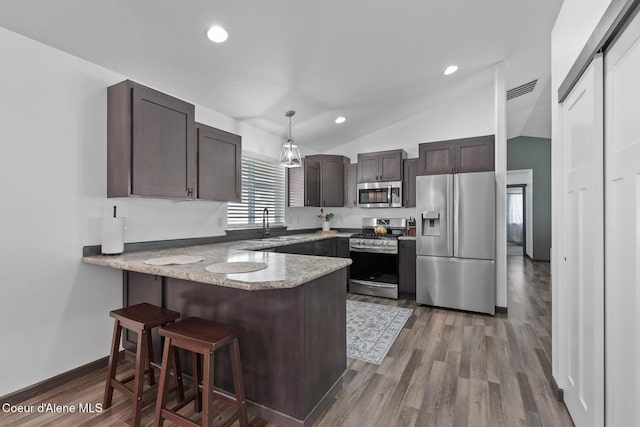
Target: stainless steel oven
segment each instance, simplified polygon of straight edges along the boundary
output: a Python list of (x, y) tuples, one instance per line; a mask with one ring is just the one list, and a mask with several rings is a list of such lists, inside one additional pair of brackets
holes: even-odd
[(402, 181), (394, 181), (390, 182), (384, 182), (362, 183), (357, 185), (357, 191), (358, 207), (366, 208), (387, 207), (402, 207)]
[(362, 233), (351, 236), (349, 240), (350, 255), (352, 262), (350, 269), (349, 292), (398, 299), (398, 273), (399, 269), (398, 250), (398, 236), (406, 234), (406, 219), (398, 218), (364, 218)]

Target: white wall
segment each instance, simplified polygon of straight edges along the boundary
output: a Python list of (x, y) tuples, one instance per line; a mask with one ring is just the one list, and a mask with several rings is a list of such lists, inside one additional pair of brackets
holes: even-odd
[[(440, 105), (387, 127), (349, 142), (326, 152), (326, 154), (337, 154), (349, 157), (352, 163), (356, 163), (358, 153), (362, 153), (393, 149), (404, 149), (410, 158), (418, 157), (418, 143), (490, 134), (494, 134), (494, 118), (493, 81), (487, 81), (485, 85)], [(330, 225), (335, 228), (361, 228), (361, 218), (366, 216), (416, 217), (416, 208), (369, 209), (357, 208), (328, 208), (324, 210), (336, 214)], [(317, 216), (319, 208), (287, 208), (288, 225), (290, 229), (321, 228), (321, 221)]]
[(392, 149), (406, 149), (409, 158), (418, 157), (418, 143), (428, 142), (491, 134), (494, 134), (494, 104), (493, 81), (487, 81), (485, 85), (463, 95), (452, 99), (435, 107), (372, 133), (351, 141), (327, 152), (331, 154), (340, 154), (351, 158), (352, 163), (357, 162), (357, 154)]
[[(558, 102), (557, 92), (572, 65), (612, 0), (564, 0), (563, 4), (553, 29), (551, 50), (552, 60), (551, 94), (552, 112), (552, 238), (551, 259), (552, 287), (552, 301), (559, 301), (559, 294), (563, 276), (561, 255), (563, 251), (561, 236), (562, 236), (564, 212), (562, 204), (563, 184), (563, 147), (561, 123), (561, 111)], [(561, 331), (559, 305), (554, 303), (552, 307), (552, 369), (553, 375), (561, 388), (565, 387), (562, 378), (566, 377), (560, 360), (565, 359), (565, 355), (559, 353)]]
[[(0, 269), (2, 276), (0, 283), (0, 340), (3, 350), (0, 355), (0, 396), (108, 355), (113, 323), (107, 312), (122, 305), (121, 271), (81, 264), (82, 246), (100, 244), (100, 217), (115, 203), (128, 218), (127, 242), (217, 235), (225, 234), (226, 204), (214, 202), (180, 202), (136, 198), (106, 199), (106, 87), (125, 79), (121, 75), (0, 28), (0, 50), (3, 56), (0, 77), (0, 195), (3, 204), (0, 210)], [(247, 126), (212, 111), (196, 107), (196, 120), (243, 136), (243, 149), (277, 157), (282, 139)]]

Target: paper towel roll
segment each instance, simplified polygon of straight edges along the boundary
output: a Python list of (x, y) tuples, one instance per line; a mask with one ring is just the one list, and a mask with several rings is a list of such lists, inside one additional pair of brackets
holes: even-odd
[(102, 227), (102, 243), (101, 252), (104, 254), (119, 254), (123, 252), (124, 248), (124, 241), (125, 221), (125, 217), (108, 217), (103, 218)]

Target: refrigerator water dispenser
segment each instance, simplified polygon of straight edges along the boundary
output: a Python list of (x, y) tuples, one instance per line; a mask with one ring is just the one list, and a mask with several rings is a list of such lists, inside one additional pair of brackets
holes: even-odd
[(422, 236), (440, 236), (440, 213), (433, 211), (422, 212)]

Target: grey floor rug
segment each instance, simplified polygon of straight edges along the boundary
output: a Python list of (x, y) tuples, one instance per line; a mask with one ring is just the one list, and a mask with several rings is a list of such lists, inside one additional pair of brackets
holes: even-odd
[(347, 356), (353, 358), (376, 364), (380, 364), (411, 314), (413, 310), (409, 309), (386, 305), (347, 300)]

